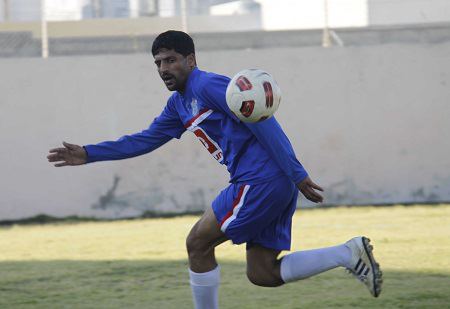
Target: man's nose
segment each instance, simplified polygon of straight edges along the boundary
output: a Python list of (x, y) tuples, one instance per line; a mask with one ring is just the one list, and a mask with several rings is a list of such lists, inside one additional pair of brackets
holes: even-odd
[(163, 74), (168, 72), (168, 68), (169, 68), (167, 64), (163, 62), (160, 65), (159, 70), (161, 74)]

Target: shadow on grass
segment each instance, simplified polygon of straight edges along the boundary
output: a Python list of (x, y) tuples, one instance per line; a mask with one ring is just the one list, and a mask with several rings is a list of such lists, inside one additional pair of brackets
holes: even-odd
[(0, 220), (0, 227), (6, 227), (14, 225), (39, 225), (43, 224), (64, 223), (70, 224), (74, 223), (93, 222), (108, 222), (126, 220), (135, 220), (153, 218), (172, 218), (184, 216), (200, 216), (204, 211), (193, 211), (177, 213), (163, 212), (145, 211), (142, 215), (133, 217), (123, 217), (114, 219), (87, 217), (74, 216), (58, 217), (42, 214), (27, 218), (14, 220)]
[[(122, 217), (113, 219), (90, 217), (73, 216), (57, 217), (44, 214), (40, 214), (32, 217), (12, 220), (0, 220), (0, 227), (8, 227), (14, 225), (39, 225), (44, 224), (65, 223), (69, 224), (87, 222), (106, 222), (126, 220), (136, 220), (152, 218), (170, 218), (188, 216), (200, 216), (205, 210), (198, 210), (179, 212), (167, 212), (151, 211), (149, 210), (144, 212), (140, 216), (126, 217)], [(434, 203), (407, 203), (385, 204), (370, 204), (348, 205), (332, 205), (326, 204), (314, 205), (307, 207), (299, 207), (303, 211), (312, 211), (320, 209), (339, 208), (351, 208), (374, 207), (381, 208), (397, 206), (401, 206), (410, 208), (415, 207), (420, 207), (424, 206), (431, 207), (445, 207), (450, 204), (447, 202), (443, 203), (438, 202)]]
[[(185, 261), (126, 260), (112, 261), (64, 261), (22, 261), (0, 262), (0, 308), (188, 308), (192, 308), (190, 289), (188, 284), (187, 265)], [(220, 291), (220, 308), (384, 308), (447, 308), (450, 303), (450, 273), (444, 274), (385, 270), (383, 292), (379, 299), (370, 297), (364, 286), (338, 269), (307, 280), (289, 284), (275, 289), (256, 287), (249, 283), (245, 276), (245, 263), (221, 260), (222, 280)]]

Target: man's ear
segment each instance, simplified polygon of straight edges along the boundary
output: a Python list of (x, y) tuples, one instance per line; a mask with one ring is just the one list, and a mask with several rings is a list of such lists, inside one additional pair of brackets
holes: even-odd
[(187, 61), (188, 65), (192, 68), (196, 66), (196, 61), (195, 54), (192, 53), (187, 56)]

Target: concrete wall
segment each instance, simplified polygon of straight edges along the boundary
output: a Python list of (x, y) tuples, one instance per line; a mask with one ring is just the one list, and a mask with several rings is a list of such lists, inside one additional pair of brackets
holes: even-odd
[(368, 24), (373, 26), (382, 25), (393, 25), (416, 24), (438, 23), (450, 21), (450, 1), (446, 0), (368, 0), (367, 6), (368, 18)]
[(255, 0), (261, 4), (263, 24), (263, 29), (272, 31), (275, 30), (298, 29), (323, 29), (326, 23), (325, 15), (327, 15), (328, 26), (333, 28), (352, 27), (363, 27), (368, 26), (368, 18), (367, 1), (363, 0), (328, 0), (328, 6), (325, 8), (325, 1), (309, 0), (279, 0), (275, 1), (269, 0)]
[[(197, 51), (257, 49), (280, 47), (322, 46), (323, 30), (297, 30), (295, 31), (264, 31), (196, 33), (192, 35), (195, 42)], [(395, 27), (356, 28), (340, 29), (332, 32), (337, 35), (332, 37), (332, 45), (355, 46), (362, 46), (388, 44), (441, 44), (450, 41), (450, 24), (440, 24), (438, 25), (423, 25)], [(149, 53), (155, 35), (141, 35), (129, 36), (124, 35), (120, 36), (80, 37), (57, 37), (49, 39), (49, 56), (69, 56), (92, 55), (119, 54)], [(41, 57), (41, 39), (33, 38), (31, 32), (2, 32), (0, 24), (0, 57)]]
[[(48, 22), (48, 35), (52, 38), (91, 37), (111, 36), (109, 37), (126, 36), (153, 35), (172, 29), (182, 30), (182, 26), (180, 17), (153, 17), (151, 18), (113, 19), (89, 19), (81, 21), (54, 21)], [(190, 17), (187, 22), (188, 32), (193, 33), (229, 32), (238, 31), (252, 31), (261, 30), (262, 26), (261, 16), (257, 14), (245, 14), (247, 15), (229, 16), (211, 16), (207, 15)], [(41, 24), (38, 20), (33, 22), (0, 22), (0, 32), (32, 32), (33, 37), (37, 38), (41, 38)]]
[(309, 29), (323, 28), (325, 24), (325, 13), (328, 17), (328, 25), (333, 28), (375, 26), (386, 25), (421, 24), (450, 22), (450, 1), (446, 0), (328, 0), (325, 8), (325, 1), (321, 0), (255, 0), (261, 4), (261, 7), (264, 30)]
[[(236, 13), (236, 7), (244, 7), (240, 3), (227, 3), (212, 7), (211, 12), (214, 16), (215, 23), (209, 22), (208, 18), (198, 18), (198, 12), (206, 12), (210, 8), (195, 1), (188, 1), (188, 21), (195, 30), (190, 31), (209, 32), (211, 27), (215, 29), (220, 25), (221, 31), (228, 31), (227, 27), (244, 30), (255, 30), (255, 24), (259, 25), (258, 30), (316, 29), (323, 28), (325, 21), (325, 0), (254, 0), (262, 6), (253, 13), (239, 17)], [(334, 28), (391, 25), (433, 23), (450, 22), (450, 2), (446, 0), (328, 0), (328, 24)], [(47, 20), (75, 20), (83, 18), (91, 18), (93, 9), (90, 0), (69, 1), (47, 0)], [(165, 29), (174, 22), (170, 19), (180, 20), (179, 6), (173, 1), (159, 2), (159, 14), (161, 18), (153, 17), (153, 21), (132, 21), (126, 22), (116, 19), (122, 28), (113, 26), (110, 31), (112, 36), (117, 30), (121, 33), (133, 27), (137, 24), (144, 25), (153, 24), (153, 28), (141, 29), (137, 32), (150, 32), (154, 34), (160, 26)], [(7, 21), (17, 22), (40, 21), (41, 11), (40, 0), (9, 0), (8, 19), (5, 15), (4, 0), (0, 4), (0, 22)], [(98, 13), (104, 18), (125, 17), (138, 17), (137, 1), (133, 0), (128, 4), (124, 1), (103, 1), (103, 11)], [(92, 29), (86, 34), (98, 32), (93, 26), (97, 25), (102, 33), (96, 35), (104, 35), (104, 29), (108, 23), (101, 23), (94, 24), (90, 23)], [(220, 14), (234, 15), (227, 19), (216, 19)], [(239, 25), (234, 24), (233, 19), (237, 21)], [(197, 8), (196, 2), (202, 9)], [(23, 25), (22, 30), (28, 25)], [(129, 35), (136, 34), (132, 31)]]
[[(310, 0), (257, 0), (261, 5), (261, 10), (246, 14), (220, 15), (189, 15), (187, 19), (187, 28), (190, 33), (202, 33), (264, 30), (269, 31), (303, 29), (322, 29), (325, 25), (325, 12), (328, 12), (328, 26), (335, 29), (354, 27), (433, 24), (450, 22), (450, 1), (446, 0), (328, 0), (328, 10), (325, 10), (324, 1)], [(66, 15), (53, 3), (53, 13), (49, 11), (48, 33), (51, 38), (118, 36), (154, 35), (169, 29), (181, 29), (181, 16), (174, 16), (170, 10), (161, 16), (133, 18), (111, 18), (112, 14), (107, 14), (100, 19), (85, 19), (81, 21), (73, 21), (74, 17), (82, 13), (75, 10), (70, 10), (65, 3)], [(40, 12), (40, 0), (17, 0), (11, 1), (10, 17), (7, 23), (4, 17), (3, 1), (0, 1), (0, 32), (13, 31), (28, 31), (33, 33), (33, 37), (39, 38), (41, 34)]]
[[(209, 155), (198, 141), (188, 133), (150, 154), (130, 160), (99, 163), (78, 167), (55, 168), (46, 161), (47, 149), (60, 145), (62, 140), (79, 144), (110, 140), (146, 128), (163, 107), (169, 94), (157, 76), (151, 57), (143, 55), (61, 57), (47, 59), (0, 59), (0, 219), (20, 218), (43, 213), (60, 216), (75, 214), (108, 217), (137, 215), (147, 210), (181, 211), (205, 208), (227, 183), (227, 171)], [(315, 180), (325, 188), (326, 204), (342, 204), (450, 201), (450, 43), (432, 45), (404, 45), (396, 44), (323, 49), (318, 47), (198, 52), (200, 68), (230, 75), (246, 67), (259, 67), (272, 73), (281, 85), (284, 97), (277, 116), (293, 144), (300, 159)]]

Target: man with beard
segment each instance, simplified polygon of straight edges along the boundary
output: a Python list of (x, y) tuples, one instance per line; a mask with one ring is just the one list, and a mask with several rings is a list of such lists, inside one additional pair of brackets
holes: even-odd
[(203, 71), (197, 68), (194, 44), (191, 36), (179, 31), (168, 31), (159, 35), (153, 42), (152, 52), (158, 72), (166, 87), (173, 92), (161, 114), (143, 132), (124, 136), (116, 141), (107, 141), (92, 145), (80, 146), (63, 142), (64, 147), (50, 150), (48, 160), (57, 166), (78, 165), (100, 161), (125, 159), (149, 153), (174, 138), (179, 139), (186, 130), (193, 132), (216, 160), (227, 167), (230, 174), (230, 185), (221, 191), (190, 232), (186, 241), (189, 263), (189, 273), (195, 308), (218, 309), (218, 288), (220, 281), (220, 268), (215, 259), (215, 247), (228, 240), (236, 244), (247, 243), (247, 275), (252, 284), (268, 287), (275, 287), (312, 276), (336, 267), (345, 267), (366, 285), (372, 295), (376, 297), (381, 293), (381, 271), (372, 254), (372, 248), (367, 237), (356, 237), (338, 246), (296, 252), (277, 258), (282, 250), (290, 250), (292, 216), (295, 211), (299, 191), (309, 200), (316, 203), (324, 201), (320, 193), (323, 189), (313, 182), (297, 159), (290, 143), (275, 117), (253, 124), (243, 123), (230, 111), (226, 103), (225, 92), (230, 79), (224, 76)]

